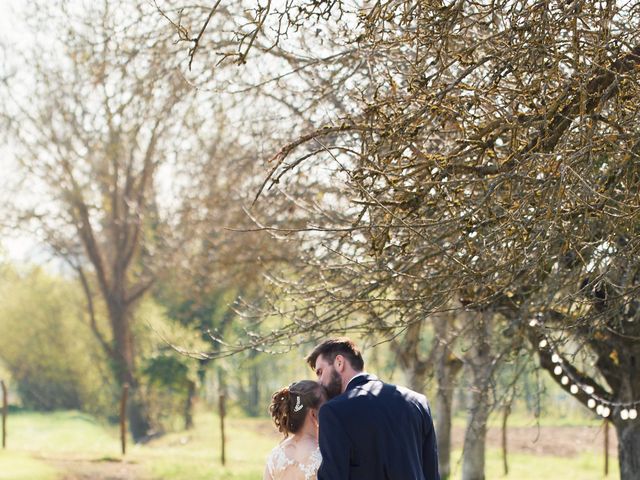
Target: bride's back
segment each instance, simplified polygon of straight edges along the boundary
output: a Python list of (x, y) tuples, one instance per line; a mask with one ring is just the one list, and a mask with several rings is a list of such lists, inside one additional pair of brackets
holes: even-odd
[(269, 480), (316, 480), (316, 473), (321, 461), (321, 457), (316, 443), (308, 439), (293, 437), (288, 438), (276, 447), (272, 451), (268, 458), (265, 478)]
[(295, 382), (273, 394), (269, 410), (276, 426), (286, 438), (278, 446), (274, 448), (268, 457), (264, 473), (264, 480), (316, 480), (316, 473), (322, 461), (317, 441), (318, 429), (318, 411), (322, 403), (326, 398), (326, 394), (322, 386), (312, 380), (304, 380), (299, 382)]

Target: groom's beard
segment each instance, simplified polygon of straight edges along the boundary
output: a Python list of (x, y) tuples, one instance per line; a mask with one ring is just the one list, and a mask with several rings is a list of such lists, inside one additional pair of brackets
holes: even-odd
[(333, 370), (329, 382), (325, 387), (327, 392), (328, 399), (331, 399), (341, 394), (342, 392), (342, 381), (341, 377), (337, 371)]

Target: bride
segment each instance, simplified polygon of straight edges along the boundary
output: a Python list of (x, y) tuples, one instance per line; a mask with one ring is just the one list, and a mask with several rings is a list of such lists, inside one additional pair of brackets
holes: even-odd
[(318, 445), (318, 411), (321, 405), (327, 398), (325, 390), (319, 383), (309, 380), (305, 380), (295, 383), (274, 393), (269, 409), (276, 427), (284, 436), (282, 442), (272, 450), (267, 459), (263, 480), (316, 480), (316, 473), (321, 463), (321, 457)]

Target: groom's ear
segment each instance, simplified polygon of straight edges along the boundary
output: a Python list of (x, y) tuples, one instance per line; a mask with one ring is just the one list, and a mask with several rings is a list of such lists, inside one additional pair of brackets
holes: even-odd
[(345, 365), (345, 359), (342, 355), (338, 354), (335, 358), (334, 362), (335, 368), (339, 373), (342, 373), (344, 369)]

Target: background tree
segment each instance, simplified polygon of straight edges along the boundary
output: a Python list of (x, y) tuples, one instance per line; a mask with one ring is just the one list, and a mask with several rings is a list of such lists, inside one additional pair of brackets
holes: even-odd
[[(158, 276), (171, 262), (171, 249), (163, 241), (172, 239), (163, 232), (170, 227), (171, 182), (182, 182), (173, 165), (189, 158), (175, 138), (186, 144), (184, 118), (193, 114), (193, 91), (173, 66), (170, 40), (159, 34), (149, 6), (105, 1), (88, 7), (61, 2), (46, 7), (35, 2), (31, 25), (41, 33), (20, 59), (20, 69), (3, 87), (6, 132), (28, 179), (33, 195), (21, 199), (16, 208), (22, 218), (77, 274), (85, 294), (93, 332), (110, 361), (114, 377), (119, 385), (129, 384), (132, 394), (128, 410), (130, 427), (135, 439), (140, 440), (151, 430), (152, 423), (145, 400), (139, 391), (140, 379), (134, 335), (136, 307)], [(109, 321), (106, 332), (96, 319), (96, 312), (103, 301)]]
[[(446, 308), (451, 299), (459, 299), (469, 311), (494, 311), (517, 346), (526, 337), (540, 354), (542, 368), (562, 373), (555, 378), (585, 406), (594, 406), (617, 426), (622, 479), (639, 476), (636, 361), (638, 336), (634, 305), (637, 263), (631, 253), (635, 251), (638, 138), (637, 66), (640, 62), (636, 2), (445, 2), (431, 3), (386, 1), (352, 6), (342, 2), (299, 2), (282, 12), (258, 3), (249, 29), (237, 31), (237, 60), (245, 62), (268, 17), (283, 20), (271, 43), (278, 46), (288, 26), (311, 26), (359, 15), (357, 26), (348, 37), (372, 73), (361, 83), (340, 83), (341, 98), (349, 98), (358, 107), (347, 115), (338, 114), (282, 148), (274, 160), (272, 179), (282, 186), (300, 176), (300, 164), (328, 167), (342, 184), (339, 216), (332, 209), (315, 230), (327, 235), (308, 250), (303, 288), (287, 288), (286, 294), (299, 293), (309, 307), (284, 331), (267, 333), (259, 339), (276, 342), (286, 335), (313, 330), (329, 333), (348, 327), (355, 331), (372, 327), (402, 330), (422, 316)], [(567, 340), (582, 354), (598, 358), (591, 372), (575, 357), (555, 353)], [(464, 478), (484, 478), (480, 466), (466, 473)]]

